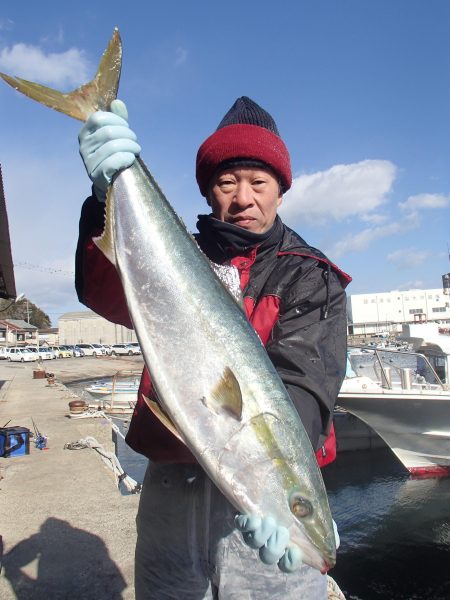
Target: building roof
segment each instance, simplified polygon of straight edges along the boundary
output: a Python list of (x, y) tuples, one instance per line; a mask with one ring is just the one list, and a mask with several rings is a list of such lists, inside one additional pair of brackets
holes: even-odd
[(94, 317), (97, 317), (102, 318), (94, 312), (89, 310), (84, 311), (69, 312), (62, 314), (59, 318), (59, 320), (63, 320), (84, 319), (90, 319)]
[(12, 299), (16, 297), (16, 290), (13, 265), (8, 221), (1, 169), (0, 164), (0, 298), (8, 299)]
[(10, 328), (20, 330), (35, 330), (39, 329), (36, 326), (32, 325), (27, 322), (23, 320), (9, 319), (4, 319), (0, 321), (0, 323), (1, 323), (6, 325), (7, 323)]

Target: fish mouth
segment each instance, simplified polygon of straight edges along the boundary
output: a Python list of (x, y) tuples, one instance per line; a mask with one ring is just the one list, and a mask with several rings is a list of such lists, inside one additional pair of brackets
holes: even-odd
[(325, 562), (324, 566), (320, 569), (320, 573), (323, 575), (325, 575), (334, 565), (327, 562)]

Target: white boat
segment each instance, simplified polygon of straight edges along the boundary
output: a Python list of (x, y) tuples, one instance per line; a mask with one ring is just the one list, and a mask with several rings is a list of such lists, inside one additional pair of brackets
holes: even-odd
[(118, 371), (110, 380), (96, 381), (83, 389), (94, 399), (90, 406), (92, 407), (99, 408), (107, 413), (131, 413), (136, 403), (140, 380), (141, 373), (136, 371)]
[(376, 432), (389, 446), (410, 473), (420, 476), (450, 475), (450, 336), (438, 334), (437, 329), (426, 324), (405, 326), (401, 338), (411, 343), (415, 351), (409, 352), (377, 348), (366, 348), (350, 349), (347, 373), (338, 397), (338, 405), (360, 419)]

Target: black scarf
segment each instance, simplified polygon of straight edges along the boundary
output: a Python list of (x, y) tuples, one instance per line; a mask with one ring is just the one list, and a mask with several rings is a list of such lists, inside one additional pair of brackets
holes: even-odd
[(272, 249), (277, 246), (281, 239), (283, 231), (283, 226), (280, 218), (277, 216), (271, 228), (267, 231), (261, 234), (252, 232), (233, 224), (221, 221), (211, 214), (209, 215), (198, 215), (197, 228), (199, 232), (198, 242), (202, 250), (213, 260), (217, 262), (222, 262), (235, 256), (247, 254), (251, 250), (258, 246), (258, 257), (262, 254)]

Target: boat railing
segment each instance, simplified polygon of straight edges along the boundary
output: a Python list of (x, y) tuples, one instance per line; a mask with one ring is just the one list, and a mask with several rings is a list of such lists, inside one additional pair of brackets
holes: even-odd
[(113, 398), (117, 387), (121, 382), (126, 381), (134, 380), (134, 383), (139, 382), (141, 375), (141, 371), (133, 370), (119, 370), (113, 375), (112, 380), (112, 392)]
[(357, 348), (353, 347), (349, 352), (348, 357), (355, 376), (367, 376), (383, 388), (390, 390), (443, 390), (448, 387), (441, 380), (427, 358), (422, 354), (399, 350), (382, 349), (362, 346)]

